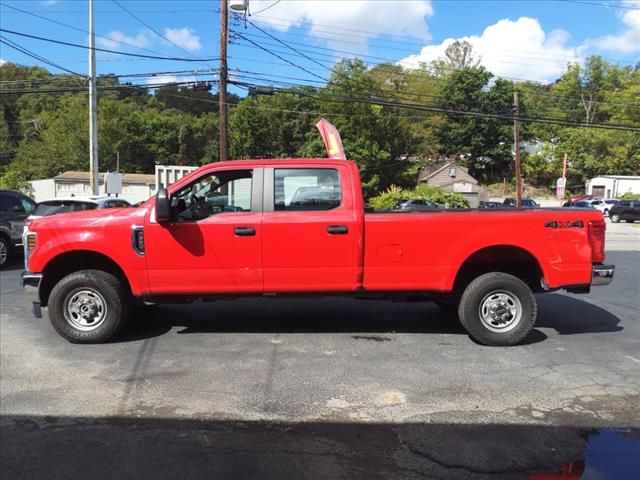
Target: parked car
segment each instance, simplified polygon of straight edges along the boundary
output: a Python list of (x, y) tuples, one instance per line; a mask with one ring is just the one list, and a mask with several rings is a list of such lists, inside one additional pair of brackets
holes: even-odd
[(605, 216), (609, 216), (609, 212), (612, 206), (617, 204), (619, 201), (616, 199), (602, 199), (598, 198), (596, 199), (588, 200), (593, 207), (601, 211)]
[[(521, 206), (530, 208), (533, 207), (540, 207), (540, 206), (535, 200), (526, 198), (521, 200)], [(515, 198), (511, 198), (507, 197), (503, 202), (503, 207), (515, 207), (516, 205), (516, 200)]]
[(504, 205), (502, 203), (493, 201), (480, 201), (479, 204), (479, 208), (502, 208)]
[(7, 190), (0, 190), (0, 269), (6, 265), (13, 254), (15, 249), (22, 245), (22, 238), (23, 226), (26, 219), (32, 212), (35, 208), (36, 204), (32, 199), (19, 192)]
[(597, 209), (592, 205), (592, 201), (588, 200), (579, 200), (575, 201), (571, 201), (565, 202), (562, 206), (566, 208), (584, 208)]
[[(73, 343), (100, 343), (114, 338), (128, 320), (133, 302), (186, 302), (199, 298), (214, 299), (240, 295), (268, 296), (331, 295), (378, 298), (423, 298), (456, 305), (461, 323), (475, 340), (488, 345), (514, 345), (525, 339), (535, 324), (537, 311), (535, 294), (565, 289), (573, 293), (588, 293), (593, 286), (610, 284), (616, 267), (604, 263), (605, 222), (600, 212), (584, 209), (513, 209), (437, 211), (403, 215), (392, 212), (366, 213), (358, 169), (354, 162), (330, 159), (272, 159), (220, 162), (206, 165), (175, 182), (137, 209), (121, 209), (114, 216), (108, 210), (89, 210), (33, 220), (25, 234), (26, 271), (21, 279), (35, 316), (42, 315), (41, 307), (47, 307), (51, 326), (62, 336)], [(248, 200), (249, 208), (239, 211), (215, 210), (202, 205), (219, 192), (230, 206), (237, 205), (236, 199)], [(293, 191), (303, 178), (314, 185), (322, 178), (330, 187), (305, 191), (304, 204), (295, 204)], [(325, 191), (336, 193), (327, 199)]]
[(405, 199), (397, 202), (394, 208), (396, 210), (402, 210), (423, 211), (436, 209), (441, 207), (434, 202), (428, 200), (420, 199)]
[(106, 197), (93, 196), (89, 197), (63, 197), (39, 202), (31, 215), (26, 220), (27, 225), (37, 218), (66, 213), (96, 209), (109, 208), (120, 208), (131, 207), (130, 203), (123, 199), (115, 197)]
[(621, 221), (632, 222), (640, 220), (640, 200), (621, 200), (609, 210), (609, 216), (612, 222), (617, 223)]

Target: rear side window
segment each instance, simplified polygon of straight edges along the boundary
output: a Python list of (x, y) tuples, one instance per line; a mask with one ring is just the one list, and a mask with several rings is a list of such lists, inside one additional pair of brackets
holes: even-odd
[(630, 207), (631, 205), (631, 201), (621, 201), (620, 200), (619, 205), (625, 207)]
[(47, 216), (65, 213), (95, 209), (98, 205), (88, 202), (79, 202), (75, 201), (71, 202), (63, 201), (50, 201), (39, 203), (33, 213), (34, 216)]
[(276, 169), (274, 173), (274, 206), (276, 211), (296, 211), (319, 210), (328, 210), (338, 207), (341, 203), (341, 186), (338, 171), (334, 169)]

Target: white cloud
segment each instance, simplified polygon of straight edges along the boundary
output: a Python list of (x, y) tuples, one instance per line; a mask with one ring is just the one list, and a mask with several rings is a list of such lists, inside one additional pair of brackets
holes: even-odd
[(172, 83), (177, 83), (178, 81), (177, 77), (174, 75), (168, 74), (164, 74), (162, 75), (158, 75), (153, 77), (146, 82), (149, 84), (160, 84), (164, 85)]
[(632, 54), (640, 51), (640, 1), (630, 1), (626, 2), (630, 9), (625, 11), (620, 14), (620, 19), (624, 25), (624, 29), (619, 35), (608, 35), (593, 40), (589, 43), (595, 47), (602, 50), (613, 51), (623, 54)]
[(501, 77), (508, 77), (545, 82), (551, 82), (560, 76), (566, 69), (567, 62), (579, 63), (586, 49), (585, 46), (571, 47), (567, 45), (569, 34), (562, 30), (554, 30), (547, 35), (536, 18), (521, 17), (515, 21), (503, 19), (485, 29), (480, 36), (468, 36), (455, 39), (450, 37), (439, 44), (426, 46), (419, 53), (402, 59), (399, 63), (406, 67), (417, 68), (422, 63), (444, 58), (444, 53), (447, 47), (457, 40), (465, 40), (472, 44), (475, 57), (480, 57), (481, 64), (495, 75)]
[(152, 43), (152, 32), (148, 30), (143, 30), (134, 36), (130, 36), (118, 31), (113, 31), (104, 36), (108, 38), (96, 38), (96, 42), (98, 46), (107, 49), (116, 50), (120, 50), (124, 47), (123, 43), (135, 47), (146, 48)]
[(53, 5), (59, 2), (57, 1), (59, 0), (42, 0), (40, 3), (45, 6)]
[(4, 60), (5, 59), (0, 58), (0, 66), (5, 64), (6, 63), (8, 62)]
[(174, 44), (190, 52), (200, 50), (202, 47), (199, 36), (195, 35), (195, 30), (185, 27), (180, 29), (165, 28), (164, 32), (164, 36)]
[[(426, 39), (430, 38), (425, 19), (434, 13), (430, 0), (403, 2), (382, 0), (378, 1), (355, 1), (349, 0), (337, 1), (309, 0), (280, 2), (263, 13), (250, 18), (268, 24), (273, 28), (282, 31), (305, 24), (309, 26), (310, 34), (316, 38), (337, 37), (341, 36), (333, 29), (358, 29), (352, 33), (345, 30), (344, 37), (351, 42), (360, 42), (364, 47), (367, 39), (387, 34), (406, 35)], [(274, 0), (252, 0), (250, 4), (252, 12), (258, 12), (272, 4)]]

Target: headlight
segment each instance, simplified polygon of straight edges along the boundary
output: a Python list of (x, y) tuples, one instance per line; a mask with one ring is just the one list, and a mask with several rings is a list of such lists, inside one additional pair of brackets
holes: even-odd
[(28, 262), (30, 255), (35, 249), (37, 245), (37, 234), (26, 229), (23, 234), (24, 262), (25, 260), (25, 270), (29, 272)]

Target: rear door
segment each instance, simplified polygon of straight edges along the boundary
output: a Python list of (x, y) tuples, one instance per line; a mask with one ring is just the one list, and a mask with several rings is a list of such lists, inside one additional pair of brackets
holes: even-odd
[(630, 214), (630, 220), (640, 220), (640, 200), (635, 200), (632, 202), (632, 206)]
[(264, 287), (266, 292), (307, 291), (352, 291), (358, 286), (357, 267), (362, 227), (358, 222), (351, 186), (354, 180), (347, 166), (316, 166), (294, 167), (283, 165), (282, 167), (266, 168), (264, 176), (263, 256)]

